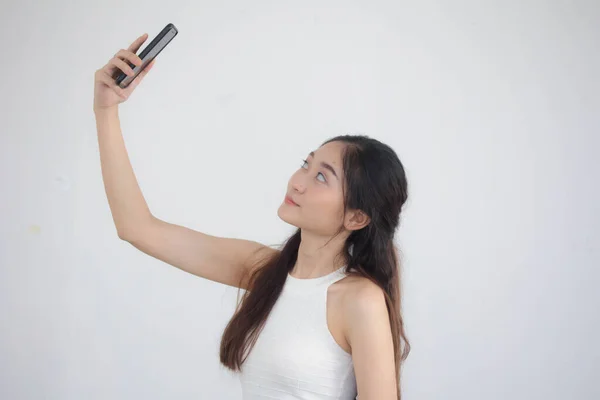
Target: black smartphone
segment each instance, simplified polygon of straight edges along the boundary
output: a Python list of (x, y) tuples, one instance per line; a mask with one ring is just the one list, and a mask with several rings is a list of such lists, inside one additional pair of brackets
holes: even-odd
[(134, 76), (130, 76), (119, 70), (115, 78), (115, 82), (122, 88), (126, 88), (138, 75), (170, 42), (178, 33), (177, 28), (172, 23), (168, 23), (163, 29), (138, 55), (141, 58), (143, 62), (141, 66), (137, 66), (128, 61), (127, 62), (134, 72)]

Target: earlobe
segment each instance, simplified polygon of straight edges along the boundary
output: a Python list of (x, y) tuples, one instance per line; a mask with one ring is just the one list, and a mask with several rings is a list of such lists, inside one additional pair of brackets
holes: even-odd
[(346, 227), (350, 230), (358, 230), (363, 228), (370, 223), (370, 217), (360, 210), (354, 211), (349, 220)]

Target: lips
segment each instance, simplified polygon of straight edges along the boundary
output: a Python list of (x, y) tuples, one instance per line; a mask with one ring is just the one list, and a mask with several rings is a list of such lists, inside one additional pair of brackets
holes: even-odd
[(298, 204), (293, 201), (291, 197), (286, 195), (285, 197), (285, 201), (294, 205), (298, 206)]

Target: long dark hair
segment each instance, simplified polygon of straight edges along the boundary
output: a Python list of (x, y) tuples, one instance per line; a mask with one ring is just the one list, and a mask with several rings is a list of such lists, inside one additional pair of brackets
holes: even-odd
[[(340, 255), (346, 260), (345, 269), (346, 274), (365, 276), (384, 290), (392, 331), (397, 381), (397, 397), (401, 399), (400, 382), (401, 365), (410, 351), (410, 345), (406, 337), (401, 308), (401, 267), (394, 238), (400, 219), (401, 210), (408, 197), (407, 180), (403, 166), (393, 149), (379, 141), (364, 135), (341, 135), (327, 140), (323, 145), (337, 140), (345, 144), (342, 156), (344, 176), (343, 188), (344, 194), (344, 212), (347, 208), (361, 210), (372, 219), (364, 228), (352, 232), (347, 239)], [(268, 258), (261, 259), (247, 275), (248, 289), (240, 302), (238, 290), (238, 303), (235, 313), (223, 332), (220, 349), (220, 361), (225, 367), (238, 372), (254, 344), (282, 290), (288, 274), (295, 265), (301, 240), (300, 228), (281, 245), (281, 250)], [(344, 228), (342, 224), (334, 237), (342, 233)]]

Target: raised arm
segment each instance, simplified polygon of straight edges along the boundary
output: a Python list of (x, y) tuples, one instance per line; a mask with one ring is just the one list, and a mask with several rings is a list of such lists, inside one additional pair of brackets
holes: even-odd
[(136, 64), (141, 64), (141, 60), (135, 53), (146, 39), (148, 35), (142, 35), (126, 49), (121, 50), (104, 66), (95, 73), (94, 106), (103, 182), (113, 220), (119, 237), (147, 254), (185, 271), (210, 280), (232, 286), (247, 289), (247, 282), (242, 280), (251, 267), (264, 258), (275, 255), (278, 251), (254, 241), (232, 238), (218, 237), (166, 222), (154, 217), (149, 209), (139, 186), (129, 159), (121, 131), (118, 105), (127, 99), (154, 65), (154, 61), (124, 90), (114, 83), (115, 71), (122, 71), (129, 75), (134, 73), (126, 61)]

